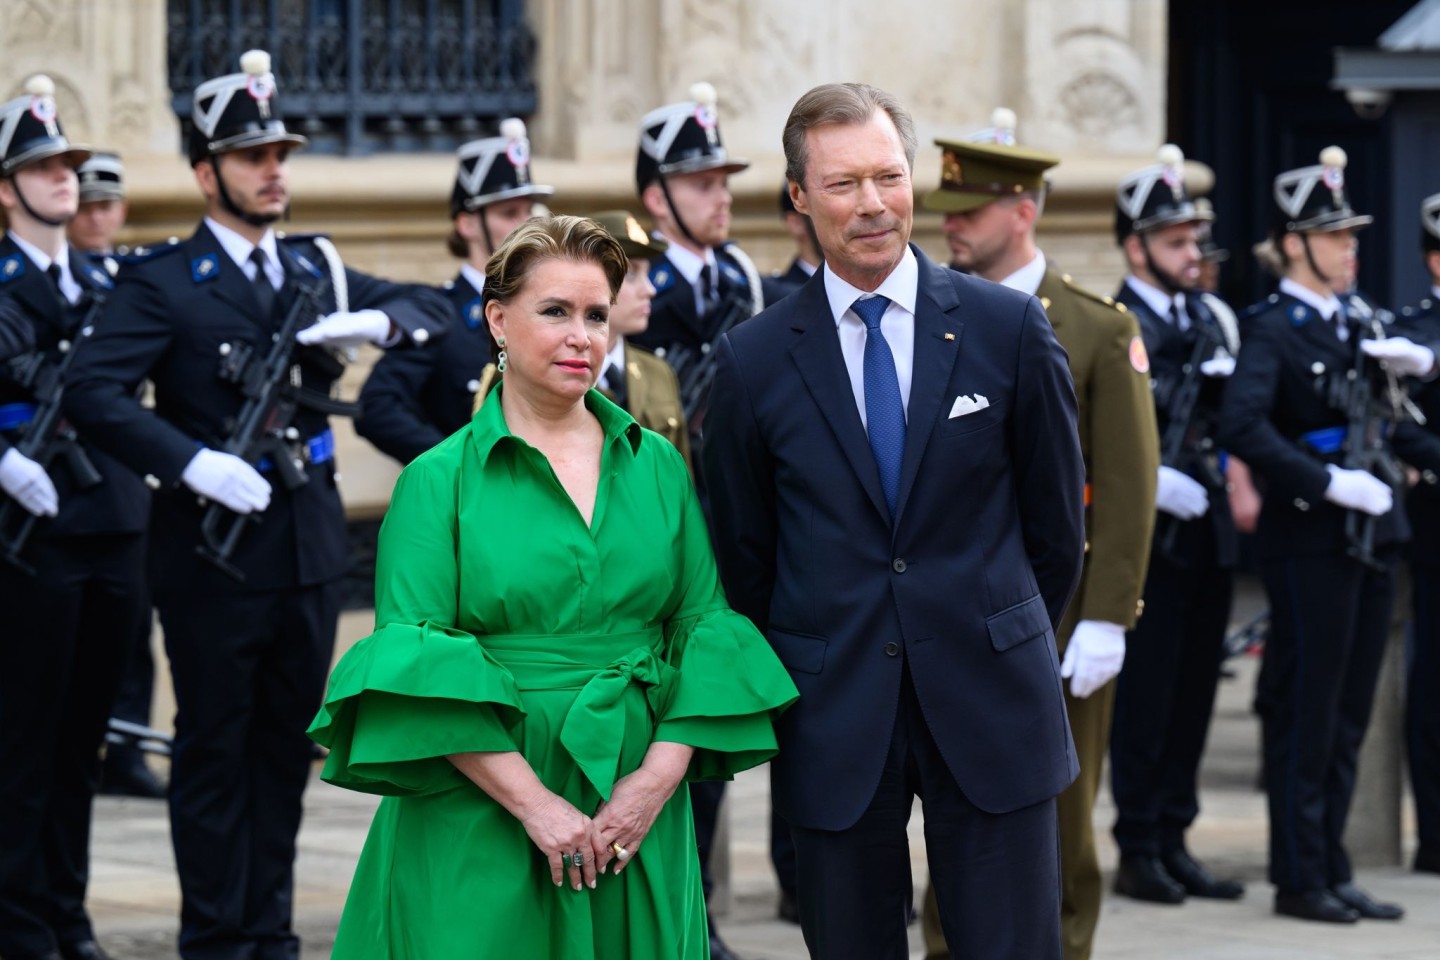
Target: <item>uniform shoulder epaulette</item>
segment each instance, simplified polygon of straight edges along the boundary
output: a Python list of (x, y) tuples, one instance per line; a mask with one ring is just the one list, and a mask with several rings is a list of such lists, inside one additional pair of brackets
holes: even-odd
[(330, 240), (332, 236), (326, 233), (318, 232), (297, 233), (277, 231), (275, 235), (277, 240), (288, 244), (299, 243), (312, 243), (318, 239)]
[(177, 238), (171, 238), (162, 243), (146, 246), (137, 246), (123, 253), (116, 252), (115, 259), (122, 267), (142, 264), (168, 255), (180, 250), (182, 246)]
[(1123, 304), (1119, 303), (1112, 297), (1094, 292), (1076, 282), (1069, 274), (1062, 274), (1061, 279), (1064, 285), (1068, 290), (1085, 299), (1122, 313), (1127, 312)]
[(1237, 316), (1239, 321), (1243, 322), (1273, 309), (1279, 302), (1278, 294), (1271, 295), (1238, 311)]

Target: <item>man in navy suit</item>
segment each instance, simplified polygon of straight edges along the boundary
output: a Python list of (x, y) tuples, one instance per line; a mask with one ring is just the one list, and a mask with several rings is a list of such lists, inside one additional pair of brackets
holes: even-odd
[(720, 566), (731, 603), (764, 630), (801, 691), (801, 700), (777, 722), (782, 750), (772, 769), (775, 808), (792, 824), (797, 852), (801, 925), (811, 954), (817, 958), (904, 958), (911, 882), (905, 827), (915, 795), (922, 798), (931, 873), (947, 938), (958, 957), (1051, 960), (1061, 957), (1055, 797), (1077, 774), (1052, 633), (1079, 578), (1083, 551), (1083, 468), (1077, 436), (1075, 397), (1065, 358), (1038, 299), (938, 267), (912, 246), (914, 131), (909, 115), (892, 96), (867, 85), (831, 83), (808, 92), (794, 107), (783, 134), (792, 200), (815, 225), (826, 264), (802, 289), (722, 338), (702, 457), (710, 480)]

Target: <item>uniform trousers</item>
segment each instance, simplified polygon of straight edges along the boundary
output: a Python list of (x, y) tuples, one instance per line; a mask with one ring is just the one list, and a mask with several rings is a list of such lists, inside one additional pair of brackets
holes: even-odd
[(919, 707), (908, 672), (901, 680), (901, 694), (890, 746), (874, 798), (855, 825), (839, 832), (792, 826), (797, 866), (797, 903), (806, 944), (814, 960), (901, 960), (909, 956), (907, 929), (913, 892), (907, 826), (915, 797), (923, 803), (927, 856), (940, 924), (954, 955), (969, 960), (1057, 960), (1061, 957), (1059, 864), (1055, 801), (1050, 799), (1006, 814), (988, 814), (968, 801), (940, 754)]
[(83, 904), (87, 885), (91, 810), (99, 772), (99, 750), (126, 652), (141, 617), (142, 538), (138, 533), (45, 538), (30, 542), (24, 557), (36, 570), (34, 577), (0, 563), (0, 606), (6, 623), (0, 637), (0, 958), (17, 960), (54, 950), (58, 943), (74, 943), (95, 938)]
[(1122, 855), (1155, 857), (1184, 848), (1184, 835), (1199, 813), (1197, 778), (1211, 720), (1233, 591), (1233, 573), (1210, 564), (1178, 565), (1157, 551), (1152, 554), (1145, 589), (1146, 611), (1127, 638), (1125, 665), (1118, 679), (1110, 747), (1112, 792), (1117, 810), (1113, 833)]
[(182, 896), (179, 953), (186, 960), (294, 960), (299, 957), (299, 942), (292, 929), (293, 865), (302, 812), (302, 795), (311, 769), (311, 746), (305, 732), (320, 705), (331, 661), (341, 593), (338, 580), (316, 586), (210, 595), (156, 597), (175, 686), (177, 713), (169, 799), (172, 837)]
[(1440, 564), (1413, 563), (1414, 624), (1412, 632), (1407, 686), (1406, 731), (1410, 775), (1414, 795), (1419, 842), (1416, 860), (1430, 870), (1440, 872)]
[(1266, 643), (1259, 686), (1270, 831), (1269, 878), (1282, 894), (1328, 889), (1351, 880), (1351, 866), (1342, 841), (1355, 783), (1358, 753), (1368, 722), (1389, 628), (1394, 588), (1394, 550), (1379, 553), (1386, 568), (1378, 571), (1347, 557), (1335, 555), (1305, 556), (1262, 562), (1261, 574), (1271, 607), (1272, 627)]

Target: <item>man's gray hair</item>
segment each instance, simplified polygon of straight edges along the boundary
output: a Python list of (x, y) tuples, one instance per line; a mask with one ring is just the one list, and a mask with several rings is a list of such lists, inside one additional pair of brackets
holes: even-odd
[(892, 94), (867, 84), (857, 83), (832, 83), (815, 87), (803, 95), (792, 109), (783, 131), (783, 145), (786, 161), (786, 178), (803, 186), (808, 158), (805, 132), (809, 129), (828, 124), (865, 124), (879, 110), (889, 115), (899, 135), (909, 166), (912, 170), (917, 149), (917, 141), (911, 115)]

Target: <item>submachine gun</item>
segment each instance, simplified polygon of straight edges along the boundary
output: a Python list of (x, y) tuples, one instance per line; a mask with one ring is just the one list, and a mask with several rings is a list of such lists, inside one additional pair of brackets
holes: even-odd
[[(1402, 495), (1405, 479), (1403, 467), (1391, 451), (1387, 442), (1394, 425), (1408, 418), (1420, 425), (1425, 425), (1426, 417), (1413, 402), (1400, 378), (1385, 369), (1361, 350), (1364, 339), (1384, 339), (1387, 335), (1371, 306), (1354, 296), (1347, 299), (1358, 315), (1359, 325), (1352, 328), (1354, 359), (1344, 379), (1333, 382), (1331, 402), (1346, 416), (1341, 467), (1370, 472), (1390, 486), (1397, 499)], [(1374, 554), (1376, 516), (1361, 511), (1347, 510), (1345, 529), (1348, 555), (1375, 570), (1386, 569)]]
[[(1219, 350), (1227, 349), (1223, 333), (1218, 321), (1197, 323), (1198, 336), (1191, 354), (1169, 391), (1166, 429), (1161, 439), (1161, 464), (1188, 475), (1201, 474), (1211, 490), (1224, 489), (1225, 481), (1217, 467), (1214, 440), (1197, 420), (1199, 400), (1206, 378), (1201, 368), (1203, 363), (1213, 358)], [(1165, 526), (1158, 544), (1166, 556), (1173, 556), (1177, 536), (1183, 521), (1168, 514), (1161, 514)]]
[[(293, 490), (309, 482), (303, 464), (295, 455), (296, 448), (303, 440), (293, 422), (301, 407), (330, 415), (353, 417), (360, 413), (360, 405), (302, 388), (301, 368), (295, 354), (303, 349), (308, 366), (320, 366), (322, 374), (336, 380), (344, 368), (344, 361), (324, 350), (298, 346), (294, 335), (320, 315), (323, 296), (330, 286), (330, 280), (322, 279), (302, 286), (264, 354), (248, 344), (222, 343), (220, 377), (239, 386), (245, 400), (235, 420), (233, 430), (219, 448), (258, 468), (262, 462), (271, 464), (287, 490)], [(236, 580), (244, 582), (244, 573), (231, 560), (247, 525), (262, 521), (263, 513), (238, 514), (217, 503), (208, 503), (201, 524), (201, 542), (195, 549), (200, 556)]]
[[(33, 394), (36, 410), (16, 448), (18, 452), (47, 469), (55, 461), (63, 462), (79, 489), (88, 490), (102, 483), (103, 478), (78, 442), (76, 432), (63, 417), (62, 406), (64, 379), (82, 342), (89, 336), (105, 302), (105, 295), (90, 289), (88, 308), (73, 338), (59, 341), (58, 348), (61, 356), (58, 362), (52, 361), (45, 350), (36, 350), (14, 358), (8, 363), (10, 379)], [(0, 505), (0, 558), (31, 576), (35, 571), (20, 555), (33, 533), (39, 518), (20, 507), (15, 501), (6, 497)]]
[(717, 362), (712, 345), (726, 332), (752, 315), (753, 305), (749, 297), (743, 294), (749, 288), (736, 288), (736, 292), (722, 300), (716, 310), (716, 321), (707, 339), (696, 348), (676, 343), (667, 347), (663, 356), (677, 376), (684, 415), (693, 432), (698, 424), (697, 415), (704, 408), (716, 371)]

